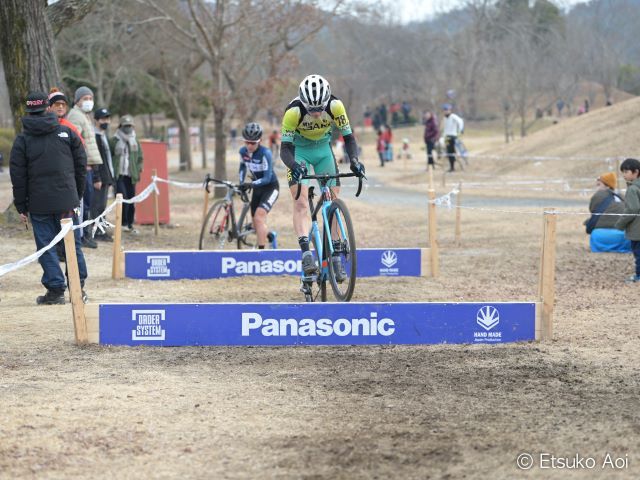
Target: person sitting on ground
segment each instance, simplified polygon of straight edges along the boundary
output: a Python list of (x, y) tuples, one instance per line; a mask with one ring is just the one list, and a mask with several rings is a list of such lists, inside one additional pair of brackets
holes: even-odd
[(592, 252), (619, 252), (626, 253), (631, 251), (630, 242), (624, 238), (624, 233), (614, 227), (619, 217), (612, 215), (599, 215), (604, 214), (621, 214), (624, 209), (624, 199), (614, 191), (618, 181), (614, 172), (606, 172), (596, 179), (597, 190), (590, 200), (589, 210), (593, 215), (583, 223), (586, 227), (586, 233), (590, 235), (590, 248)]
[(635, 258), (635, 274), (624, 281), (627, 283), (635, 283), (640, 282), (640, 163), (637, 159), (627, 158), (621, 164), (620, 169), (628, 186), (625, 198), (625, 203), (624, 214), (630, 214), (620, 217), (616, 223), (615, 227), (625, 231), (625, 237), (631, 241), (631, 249)]
[[(258, 123), (252, 122), (245, 125), (242, 131), (245, 146), (241, 147), (239, 151), (240, 156), (239, 179), (241, 186), (250, 185), (252, 189), (251, 206), (252, 222), (256, 232), (258, 249), (264, 249), (269, 235), (273, 244), (273, 233), (268, 233), (266, 220), (279, 195), (279, 183), (273, 169), (273, 163), (271, 150), (260, 144), (263, 133), (262, 127)], [(244, 184), (248, 170), (251, 181)]]

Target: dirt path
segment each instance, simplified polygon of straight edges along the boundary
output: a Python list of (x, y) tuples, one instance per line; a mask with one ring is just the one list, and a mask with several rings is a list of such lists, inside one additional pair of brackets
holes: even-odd
[[(560, 217), (558, 228), (557, 302), (553, 342), (487, 346), (348, 347), (340, 348), (153, 348), (75, 347), (69, 306), (36, 307), (41, 268), (34, 264), (0, 279), (0, 478), (369, 478), (520, 478), (515, 457), (524, 452), (573, 458), (576, 454), (597, 459), (598, 468), (576, 471), (575, 478), (637, 478), (640, 474), (640, 413), (640, 355), (636, 288), (620, 282), (631, 267), (630, 255), (587, 254), (580, 218)], [(441, 277), (359, 280), (354, 301), (441, 301), (534, 300), (536, 294), (541, 228), (541, 218), (477, 212), (463, 217), (463, 247), (453, 248), (454, 211), (440, 211)], [(158, 282), (110, 279), (110, 245), (86, 252), (90, 274), (87, 289), (92, 302), (300, 301), (296, 278)], [(391, 191), (385, 205), (348, 197), (361, 246), (426, 246), (426, 208), (420, 198)], [(140, 236), (125, 238), (126, 248), (193, 248), (197, 242), (200, 194), (172, 189), (172, 228), (163, 227), (157, 239), (150, 227), (142, 227)], [(32, 253), (34, 241), (21, 229), (1, 227), (0, 264)], [(269, 220), (280, 233), (283, 248), (296, 245), (290, 225), (291, 202), (285, 192)], [(628, 467), (618, 472), (600, 467), (606, 453), (628, 459)], [(567, 472), (535, 467), (528, 478), (564, 478)], [(1, 183), (0, 200), (6, 200), (6, 183)], [(372, 179), (387, 181), (372, 167)]]

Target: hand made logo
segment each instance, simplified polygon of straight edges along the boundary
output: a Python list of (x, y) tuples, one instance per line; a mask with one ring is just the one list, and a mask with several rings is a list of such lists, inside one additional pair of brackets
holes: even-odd
[(394, 266), (397, 262), (398, 261), (397, 256), (395, 252), (391, 250), (384, 251), (381, 257), (381, 262), (385, 267), (390, 268)]
[(498, 310), (494, 307), (490, 306), (483, 306), (477, 311), (476, 318), (478, 325), (482, 326), (485, 330), (489, 331), (499, 323), (499, 314)]

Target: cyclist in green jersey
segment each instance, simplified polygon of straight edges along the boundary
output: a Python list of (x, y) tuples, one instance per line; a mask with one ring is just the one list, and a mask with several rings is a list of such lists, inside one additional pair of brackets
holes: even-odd
[[(287, 179), (294, 202), (293, 217), (293, 224), (302, 252), (302, 267), (305, 275), (313, 275), (319, 270), (309, 249), (309, 240), (307, 236), (310, 226), (310, 220), (308, 210), (308, 190), (309, 180), (300, 179), (309, 171), (309, 166), (313, 166), (315, 174), (336, 174), (338, 170), (336, 161), (330, 146), (331, 129), (334, 124), (343, 135), (347, 154), (350, 160), (350, 170), (359, 176), (364, 176), (365, 170), (364, 166), (357, 158), (358, 147), (351, 128), (344, 105), (341, 100), (332, 95), (329, 83), (321, 75), (309, 75), (300, 83), (298, 95), (287, 107), (283, 118), (280, 155), (283, 162), (288, 168)], [(333, 194), (337, 199), (340, 182), (332, 180), (329, 184)], [(335, 265), (340, 265), (337, 277), (338, 281), (343, 280), (345, 275), (338, 257)], [(298, 182), (302, 184), (300, 197), (295, 200)]]

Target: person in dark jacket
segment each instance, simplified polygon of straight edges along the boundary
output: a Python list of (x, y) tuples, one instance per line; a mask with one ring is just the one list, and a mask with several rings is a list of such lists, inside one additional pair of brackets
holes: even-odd
[(438, 140), (439, 136), (439, 128), (435, 116), (432, 111), (427, 111), (424, 118), (425, 129), (424, 132), (424, 141), (426, 145), (428, 165), (427, 163), (427, 169), (431, 166), (435, 169), (435, 163), (433, 155), (433, 151)]
[(624, 238), (624, 233), (614, 228), (619, 217), (614, 214), (621, 214), (624, 210), (624, 199), (615, 192), (617, 184), (617, 178), (615, 172), (605, 172), (596, 179), (596, 191), (589, 202), (589, 210), (593, 215), (583, 223), (586, 225), (586, 233), (590, 235), (590, 248), (592, 252), (616, 252), (625, 253), (631, 251), (630, 241)]
[[(113, 165), (107, 133), (110, 123), (111, 113), (105, 108), (97, 109), (94, 115), (95, 123), (95, 137), (99, 152), (103, 163), (99, 166), (98, 173), (101, 184), (101, 188), (95, 191), (92, 205), (91, 206), (91, 218), (96, 218), (106, 210), (109, 188), (115, 184), (114, 177)], [(112, 242), (112, 237), (107, 233), (96, 231), (94, 239), (104, 241)]]
[[(10, 156), (10, 171), (15, 207), (26, 224), (28, 213), (32, 224), (37, 251), (49, 245), (61, 229), (60, 221), (64, 218), (73, 218), (74, 224), (79, 224), (75, 213), (84, 192), (87, 160), (85, 150), (80, 139), (69, 127), (61, 125), (53, 112), (46, 112), (50, 102), (44, 92), (32, 92), (26, 98), (26, 116), (22, 118), (23, 130), (15, 139)], [(44, 271), (41, 282), (48, 289), (45, 295), (37, 297), (36, 304), (64, 304), (65, 278), (59, 264), (55, 249), (47, 249), (38, 260)], [(81, 246), (79, 230), (75, 230), (75, 243), (83, 297), (86, 302), (84, 283), (87, 277), (87, 269)]]

